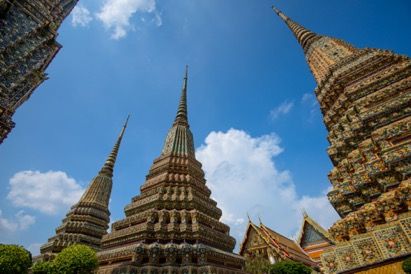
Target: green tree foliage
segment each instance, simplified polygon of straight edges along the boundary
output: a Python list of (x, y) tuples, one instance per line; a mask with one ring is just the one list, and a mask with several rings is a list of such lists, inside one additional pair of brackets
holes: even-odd
[(405, 259), (402, 265), (402, 267), (405, 273), (410, 274), (411, 274), (411, 257), (410, 257), (406, 259)]
[(246, 265), (245, 263), (246, 271), (247, 273), (256, 274), (268, 273), (269, 268), (270, 266), (270, 262), (266, 259), (264, 257), (258, 256), (256, 257), (246, 257)]
[(0, 273), (5, 274), (23, 274), (27, 273), (29, 268), (31, 265), (31, 253), (22, 247), (15, 245), (8, 245), (0, 244)]
[(38, 262), (33, 265), (32, 269), (31, 269), (33, 274), (52, 274), (56, 273), (53, 262), (52, 262), (46, 261), (48, 262)]
[(66, 248), (60, 253), (56, 257), (53, 262), (55, 273), (74, 274), (88, 274), (93, 272), (93, 270), (97, 268), (98, 264), (96, 253), (93, 249), (87, 246), (79, 244), (75, 244)]
[(282, 261), (270, 266), (269, 271), (270, 274), (309, 274), (313, 271), (310, 268), (301, 263), (293, 261)]

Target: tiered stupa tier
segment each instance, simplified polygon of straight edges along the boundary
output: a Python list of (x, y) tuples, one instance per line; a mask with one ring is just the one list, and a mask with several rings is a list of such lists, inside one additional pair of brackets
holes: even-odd
[(334, 167), (328, 176), (333, 186), (328, 195), (330, 201), (341, 217), (329, 230), (331, 237), (340, 243), (332, 252), (322, 254), (323, 264), (328, 272), (343, 271), (411, 254), (411, 72), (411, 61), (409, 57), (396, 54), (391, 51), (367, 48), (358, 49), (341, 40), (316, 34), (304, 28), (275, 8), (273, 9), (287, 24), (304, 50), (306, 60), (318, 84), (315, 92), (329, 133), (328, 138), (330, 144), (328, 152)]
[(74, 7), (79, 0), (0, 0), (0, 145), (14, 126), (12, 116), (18, 107), (26, 101), (37, 87), (47, 78), (45, 71), (48, 66), (61, 47), (61, 46), (56, 40), (58, 28)]
[(76, 243), (88, 245), (96, 250), (101, 250), (101, 239), (107, 232), (110, 220), (110, 213), (108, 208), (112, 187), (112, 183), (113, 171), (120, 146), (127, 125), (128, 117), (115, 144), (105, 163), (98, 174), (91, 182), (79, 201), (79, 202), (72, 206), (70, 210), (62, 221), (62, 225), (56, 229), (56, 235), (49, 239), (48, 242), (41, 247), (41, 255), (46, 260), (62, 250), (66, 247)]
[(243, 273), (244, 262), (242, 257), (232, 253), (235, 243), (235, 239), (229, 235), (229, 227), (218, 220), (222, 217), (222, 212), (217, 206), (217, 202), (210, 198), (211, 192), (207, 186), (201, 164), (196, 160), (194, 147), (193, 136), (190, 130), (187, 113), (187, 73), (186, 71), (180, 101), (176, 117), (172, 126), (167, 135), (161, 155), (154, 162), (150, 169), (145, 182), (141, 187), (141, 194), (133, 198), (130, 204), (125, 207), (125, 219), (113, 223), (111, 232), (103, 237), (102, 244), (103, 249), (98, 255), (100, 265), (98, 273), (230, 273)]

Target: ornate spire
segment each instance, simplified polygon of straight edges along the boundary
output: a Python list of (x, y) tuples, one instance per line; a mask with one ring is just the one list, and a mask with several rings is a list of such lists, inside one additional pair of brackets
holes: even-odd
[(311, 44), (316, 40), (320, 38), (321, 38), (321, 36), (316, 34), (305, 28), (300, 25), (292, 20), (275, 7), (273, 5), (272, 8), (277, 15), (286, 23), (295, 36), (305, 52), (307, 52)]
[[(145, 272), (155, 268), (158, 273), (174, 273), (199, 271), (203, 269), (207, 272), (211, 269), (216, 272), (244, 273), (244, 261), (242, 257), (232, 254), (235, 244), (235, 239), (229, 235), (230, 228), (221, 222), (222, 211), (217, 207), (217, 203), (211, 197), (211, 191), (206, 184), (205, 175), (200, 162), (195, 159), (192, 133), (188, 127), (187, 106), (187, 68), (186, 68), (180, 101), (174, 122), (168, 133), (163, 150), (160, 156), (155, 159), (146, 177), (146, 181), (140, 188), (141, 194), (132, 198), (131, 203), (125, 206), (125, 218), (112, 224), (110, 233), (102, 238), (102, 251), (98, 253), (99, 263), (99, 273), (113, 273), (120, 269), (127, 269), (126, 273)], [(197, 254), (203, 254), (200, 259)]]
[(118, 153), (121, 142), (125, 131), (127, 126), (130, 116), (129, 114), (125, 122), (116, 142), (112, 150), (102, 168), (99, 173), (99, 174), (103, 174), (107, 176), (112, 177), (113, 175), (113, 171), (115, 163)]
[(41, 247), (41, 254), (58, 253), (64, 248), (73, 244), (78, 243), (86, 244), (99, 251), (102, 237), (106, 234), (109, 226), (110, 218), (110, 213), (108, 207), (112, 189), (112, 182), (113, 170), (119, 149), (129, 118), (129, 115), (111, 152), (101, 170), (91, 181), (79, 201), (73, 205), (63, 220), (61, 225), (56, 229), (56, 233), (53, 237), (49, 238), (48, 242)]
[(162, 155), (166, 155), (170, 153), (175, 155), (196, 157), (194, 155), (194, 148), (193, 137), (189, 127), (187, 109), (187, 92), (188, 70), (188, 66), (186, 66), (185, 74), (183, 84), (180, 100), (176, 116), (172, 127), (169, 131), (162, 151)]
[(356, 50), (353, 46), (341, 40), (317, 34), (303, 27), (289, 18), (276, 8), (272, 7), (274, 11), (288, 26), (293, 33), (299, 43), (303, 48), (307, 62), (318, 84), (324, 81), (332, 68), (343, 59), (352, 55)]
[(176, 116), (174, 123), (174, 125), (178, 124), (182, 125), (189, 126), (188, 122), (187, 105), (187, 91), (188, 71), (188, 65), (186, 65), (185, 74), (183, 81), (183, 83), (181, 95), (179, 104)]

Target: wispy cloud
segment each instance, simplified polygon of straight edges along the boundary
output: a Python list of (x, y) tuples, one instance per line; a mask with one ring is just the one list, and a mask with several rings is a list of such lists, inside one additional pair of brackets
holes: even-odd
[(289, 236), (294, 235), (300, 224), (302, 210), (304, 209), (326, 227), (338, 218), (324, 192), (314, 197), (310, 196), (298, 197), (292, 178), (291, 172), (287, 170), (279, 170), (276, 166), (274, 159), (284, 150), (280, 145), (280, 138), (275, 134), (253, 137), (241, 130), (231, 129), (226, 132), (211, 132), (207, 137), (204, 144), (197, 150), (197, 157), (202, 163), (208, 180), (207, 185), (211, 188), (213, 196), (223, 212), (222, 220), (231, 226), (232, 234), (239, 242), (242, 238), (245, 227), (246, 213), (253, 217), (261, 216), (266, 224)]
[(71, 22), (72, 26), (76, 27), (79, 26), (84, 27), (88, 25), (93, 19), (90, 12), (86, 7), (81, 4), (79, 4), (73, 9), (72, 14), (72, 18)]
[(301, 99), (301, 104), (306, 107), (308, 108), (309, 114), (307, 117), (307, 121), (310, 122), (312, 122), (315, 116), (318, 112), (319, 108), (317, 99), (315, 97), (312, 93), (304, 93)]
[(29, 170), (30, 171), (22, 171), (17, 173), (11, 178), (9, 183), (11, 188), (7, 198), (11, 201), (14, 206), (30, 208), (51, 215), (55, 214), (77, 202), (81, 196), (84, 190), (74, 179), (69, 177), (65, 172), (59, 171), (51, 171), (43, 173)]
[(99, 20), (103, 23), (105, 27), (111, 31), (111, 37), (114, 39), (118, 39), (122, 38), (126, 36), (128, 31), (132, 29), (130, 21), (133, 15), (138, 12), (145, 13), (149, 13), (154, 15), (154, 21), (157, 26), (161, 26), (162, 22), (161, 17), (159, 13), (156, 9), (156, 4), (155, 0), (106, 0), (100, 10), (96, 15)]
[(276, 120), (277, 119), (282, 115), (284, 115), (290, 112), (292, 109), (294, 105), (294, 102), (292, 101), (284, 101), (279, 105), (274, 108), (270, 111), (270, 116), (272, 120)]
[(13, 219), (8, 219), (4, 217), (1, 210), (0, 211), (0, 232), (15, 232), (21, 230), (25, 230), (35, 223), (36, 220), (35, 217), (25, 213), (25, 212), (21, 210), (15, 215)]
[(159, 27), (162, 26), (163, 22), (162, 23), (162, 18), (160, 13), (156, 11), (154, 14), (153, 22)]

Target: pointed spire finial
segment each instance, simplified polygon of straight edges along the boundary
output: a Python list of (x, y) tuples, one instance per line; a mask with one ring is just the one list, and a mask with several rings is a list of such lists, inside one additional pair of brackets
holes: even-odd
[(176, 117), (174, 123), (174, 125), (178, 124), (182, 125), (189, 126), (188, 122), (187, 105), (187, 92), (188, 72), (188, 65), (186, 65), (184, 78), (180, 101), (179, 104)]
[(120, 138), (122, 139), (123, 136), (126, 128), (127, 128), (128, 122), (131, 115), (129, 113), (128, 115), (122, 129), (120, 134), (119, 137)]
[(183, 89), (187, 89), (188, 74), (188, 65), (186, 65), (185, 68), (185, 73), (184, 82)]
[(285, 21), (287, 21), (289, 18), (285, 15), (278, 9), (273, 5), (272, 4), (272, 8), (277, 15)]
[(259, 214), (258, 217), (260, 225), (264, 223), (262, 221)]
[(284, 14), (278, 9), (276, 7), (272, 6), (273, 11), (284, 21), (293, 33), (302, 47), (303, 47), (304, 52), (307, 52), (310, 46), (313, 42), (322, 37), (314, 33), (293, 21), (289, 17)]
[(127, 127), (130, 116), (130, 114), (129, 114), (126, 119), (121, 131), (113, 148), (102, 168), (100, 171), (100, 174), (104, 174), (110, 177), (112, 177), (115, 163), (118, 153), (121, 142), (125, 131)]
[(250, 216), (248, 212), (247, 213), (248, 221), (251, 223), (252, 222)]

